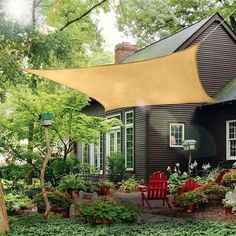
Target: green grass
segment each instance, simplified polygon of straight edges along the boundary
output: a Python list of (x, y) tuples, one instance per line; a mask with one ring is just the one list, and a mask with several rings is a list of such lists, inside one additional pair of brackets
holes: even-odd
[(38, 236), (36, 235), (45, 236), (55, 235), (62, 236), (91, 236), (121, 236), (125, 235), (132, 236), (148, 236), (152, 235), (165, 236), (194, 236), (198, 235), (217, 236), (223, 236), (236, 235), (236, 225), (224, 223), (205, 221), (200, 221), (191, 219), (165, 219), (161, 220), (156, 223), (147, 223), (141, 222), (133, 224), (123, 224), (107, 225), (93, 226), (73, 221), (69, 219), (62, 219), (55, 216), (51, 217), (47, 220), (43, 219), (41, 215), (33, 214), (35, 215), (11, 217), (10, 219), (11, 231), (8, 236), (14, 236), (27, 235)]

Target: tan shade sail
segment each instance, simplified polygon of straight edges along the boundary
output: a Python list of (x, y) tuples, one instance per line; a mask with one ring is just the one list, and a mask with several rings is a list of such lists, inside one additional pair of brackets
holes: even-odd
[(104, 107), (106, 111), (126, 107), (149, 105), (168, 104), (195, 103), (203, 103), (214, 102), (214, 100), (207, 95), (202, 86), (199, 78), (196, 57), (199, 46), (199, 43), (189, 48), (173, 54), (166, 56), (149, 60), (124, 64), (110, 65), (100, 66), (87, 68), (52, 70), (24, 70), (44, 77), (80, 91), (101, 103)]

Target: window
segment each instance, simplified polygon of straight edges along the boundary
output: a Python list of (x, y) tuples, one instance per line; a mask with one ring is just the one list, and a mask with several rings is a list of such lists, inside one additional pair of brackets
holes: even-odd
[(133, 116), (133, 111), (130, 111), (125, 113), (125, 165), (127, 170), (133, 170), (134, 168), (134, 132), (133, 123), (134, 125)]
[[(106, 155), (109, 156), (114, 153), (122, 151), (121, 150), (121, 129), (118, 125), (117, 127), (113, 127), (111, 131), (106, 134)], [(116, 115), (108, 117), (108, 119), (112, 118), (121, 119), (121, 116), (119, 115)]]
[(236, 158), (236, 120), (231, 120), (233, 121), (227, 121), (226, 124), (226, 159), (229, 160), (235, 160)]
[(86, 163), (95, 166), (100, 174), (102, 174), (103, 170), (103, 159), (102, 152), (103, 152), (101, 140), (102, 140), (102, 136), (100, 137), (99, 138), (98, 143), (94, 144), (82, 144), (82, 163)]
[(184, 140), (184, 130), (185, 126), (184, 123), (171, 123), (170, 126), (170, 137), (169, 135), (170, 139), (169, 141), (170, 143), (170, 147), (182, 147), (182, 143)]

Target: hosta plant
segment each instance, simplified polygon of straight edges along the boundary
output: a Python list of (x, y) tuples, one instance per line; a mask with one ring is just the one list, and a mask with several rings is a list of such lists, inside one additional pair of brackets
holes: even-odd
[(119, 191), (124, 192), (133, 192), (138, 190), (138, 187), (140, 183), (135, 179), (132, 177), (130, 178), (126, 179), (128, 180), (123, 180), (121, 183), (121, 185), (119, 189)]

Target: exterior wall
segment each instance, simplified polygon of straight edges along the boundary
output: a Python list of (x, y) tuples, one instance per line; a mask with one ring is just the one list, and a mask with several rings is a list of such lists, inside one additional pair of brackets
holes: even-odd
[(205, 146), (210, 145), (214, 151), (214, 152), (206, 154), (204, 158), (205, 162), (209, 162), (213, 166), (219, 165), (223, 167), (231, 167), (234, 161), (226, 161), (226, 121), (236, 119), (236, 103), (231, 104), (223, 104), (216, 106), (209, 106), (203, 107), (199, 109), (199, 113), (201, 118), (199, 121), (202, 126), (207, 133), (208, 134), (208, 138), (205, 137)]
[[(208, 145), (203, 140), (207, 134), (204, 129), (198, 122), (199, 117), (196, 111), (197, 107), (201, 104), (185, 104), (183, 105), (153, 106), (149, 110), (148, 131), (148, 154), (149, 158), (148, 173), (149, 175), (158, 170), (166, 172), (167, 165), (173, 167), (176, 162), (179, 162), (183, 168), (186, 168), (187, 162), (185, 155), (180, 148), (169, 148), (169, 123), (178, 121), (186, 123), (186, 139), (198, 139), (199, 145), (204, 146)], [(236, 66), (232, 66), (236, 64), (236, 42), (225, 30), (221, 25), (200, 47), (197, 57), (200, 78), (204, 88), (210, 96), (213, 96), (231, 79), (236, 76)], [(192, 38), (187, 45), (184, 45), (184, 48), (190, 46), (197, 41), (201, 40), (215, 28), (219, 22), (214, 22), (199, 35)], [(203, 159), (210, 154), (202, 151), (204, 149), (199, 146), (199, 150), (194, 154), (194, 158), (204, 158), (201, 160), (205, 163), (208, 159)], [(213, 153), (215, 148), (212, 148), (209, 152)], [(204, 113), (200, 114), (204, 117)]]

